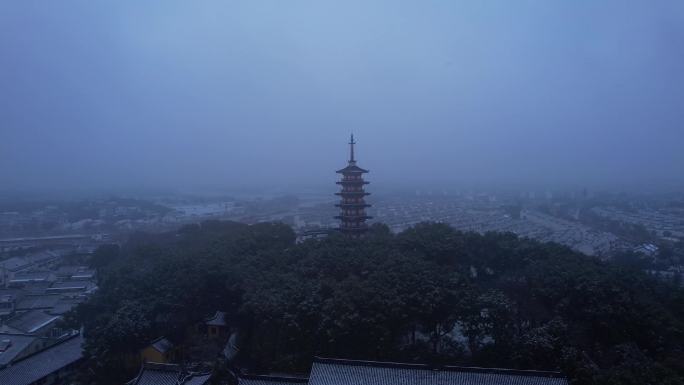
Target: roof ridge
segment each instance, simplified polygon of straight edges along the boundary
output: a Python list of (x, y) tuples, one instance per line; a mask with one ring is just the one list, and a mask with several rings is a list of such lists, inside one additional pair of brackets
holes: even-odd
[(177, 364), (169, 363), (154, 362), (150, 361), (145, 361), (142, 366), (142, 367), (151, 369), (166, 368), (176, 368), (181, 369), (181, 365)]
[(273, 375), (268, 375), (246, 374), (238, 374), (239, 379), (240, 378), (252, 380), (267, 380), (277, 382), (296, 382), (307, 383), (309, 379), (308, 377), (281, 376)]
[(206, 371), (199, 371), (201, 372), (193, 371), (188, 371), (187, 374), (191, 376), (200, 376), (211, 375), (213, 371), (209, 370), (204, 370)]
[(347, 365), (352, 366), (365, 366), (389, 368), (397, 368), (442, 371), (456, 371), (482, 373), (486, 373), (508, 375), (531, 376), (541, 377), (564, 378), (567, 377), (558, 371), (550, 371), (515, 369), (499, 368), (490, 368), (466, 366), (442, 365), (434, 365), (414, 363), (389, 362), (385, 361), (358, 360), (335, 358), (314, 357), (314, 363)]
[(164, 339), (167, 339), (168, 340), (165, 335), (163, 335), (153, 340), (149, 343), (150, 345), (160, 341)]
[(35, 334), (30, 333), (18, 332), (17, 333), (8, 331), (6, 332), (0, 332), (0, 336), (8, 335), (9, 336), (25, 336), (30, 337), (41, 338)]

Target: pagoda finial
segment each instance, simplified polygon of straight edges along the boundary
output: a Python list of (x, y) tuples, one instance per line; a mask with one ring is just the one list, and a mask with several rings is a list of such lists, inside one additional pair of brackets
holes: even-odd
[(354, 136), (352, 132), (350, 142), (349, 141), (350, 146), (350, 162), (354, 162), (355, 161), (354, 156), (354, 144), (356, 143), (354, 140)]

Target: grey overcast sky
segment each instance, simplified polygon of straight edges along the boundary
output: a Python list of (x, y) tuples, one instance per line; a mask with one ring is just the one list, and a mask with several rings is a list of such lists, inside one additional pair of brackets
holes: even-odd
[(0, 189), (99, 188), (171, 188), (201, 186), (268, 186), (331, 185), (347, 157), (346, 143), (351, 130), (357, 135), (359, 164), (372, 170), (369, 178), (376, 184), (413, 183), (524, 185), (586, 187), (684, 185), (684, 0), (397, 1), (252, 0), (194, 1), (68, 1), (3, 0), (0, 6)]

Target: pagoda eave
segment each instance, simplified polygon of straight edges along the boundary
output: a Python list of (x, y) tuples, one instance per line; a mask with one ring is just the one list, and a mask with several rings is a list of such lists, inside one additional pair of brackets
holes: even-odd
[(353, 166), (355, 167), (347, 167), (343, 169), (337, 170), (336, 173), (349, 174), (360, 174), (369, 173), (369, 170), (363, 169), (359, 167)]
[(333, 217), (336, 219), (342, 219), (361, 220), (370, 219), (374, 218), (372, 216), (364, 215), (340, 215)]
[(366, 203), (339, 203), (334, 205), (336, 206), (334, 207), (347, 208), (364, 208), (371, 207), (371, 205)]
[(367, 192), (338, 192), (334, 194), (340, 196), (367, 196), (371, 194)]

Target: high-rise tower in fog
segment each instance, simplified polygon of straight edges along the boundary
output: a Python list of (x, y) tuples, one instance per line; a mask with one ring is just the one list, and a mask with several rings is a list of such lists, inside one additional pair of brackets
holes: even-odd
[(355, 236), (361, 236), (368, 228), (365, 220), (372, 218), (367, 215), (365, 209), (371, 206), (365, 202), (365, 196), (371, 194), (364, 191), (364, 185), (369, 184), (369, 182), (363, 180), (363, 174), (370, 172), (356, 165), (354, 150), (354, 145), (356, 144), (352, 133), (350, 143), (350, 158), (346, 167), (335, 172), (342, 174), (342, 179), (336, 183), (342, 187), (341, 191), (335, 194), (341, 196), (341, 202), (335, 206), (340, 207), (340, 215), (335, 217), (341, 220), (339, 228), (341, 232)]

